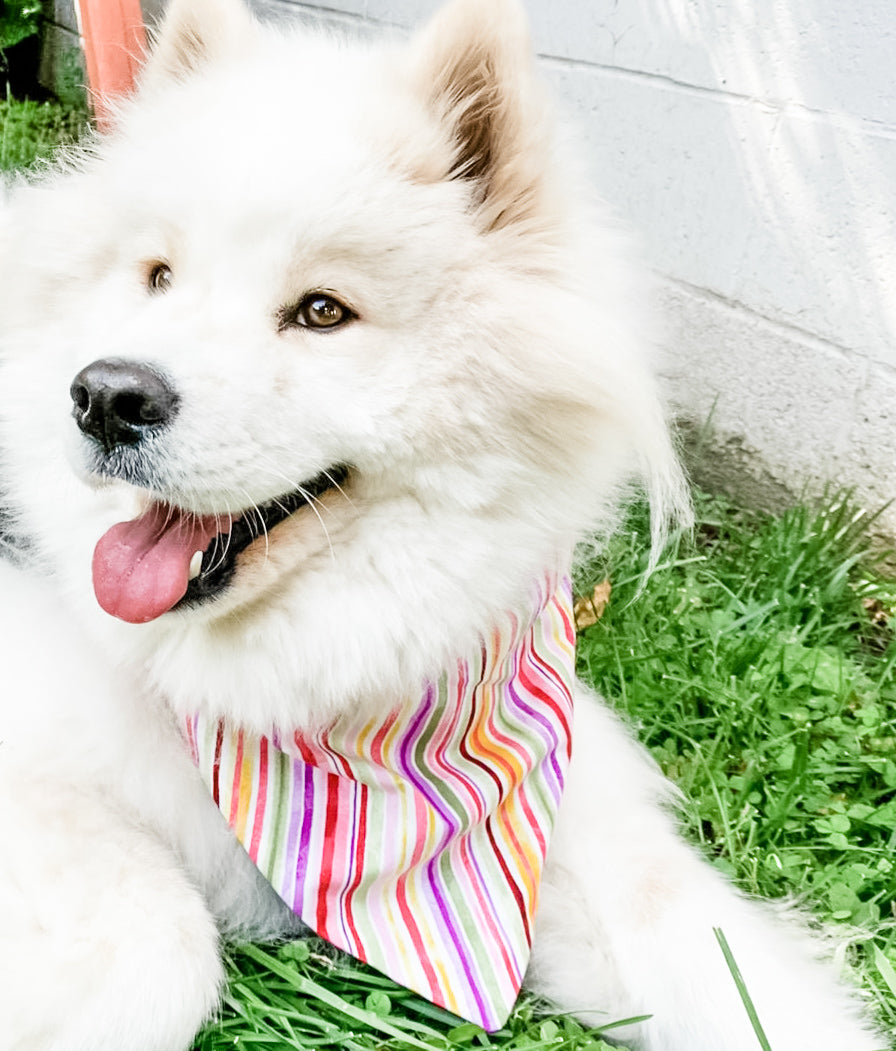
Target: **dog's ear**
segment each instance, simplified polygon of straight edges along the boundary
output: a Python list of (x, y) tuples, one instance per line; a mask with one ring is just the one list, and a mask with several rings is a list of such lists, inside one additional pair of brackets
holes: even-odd
[(535, 69), (527, 18), (519, 0), (452, 0), (426, 25), (413, 44), (413, 77), (437, 118), (447, 124), (455, 146), (454, 162), (446, 177), (469, 180), (475, 185), (475, 197), (483, 225), (492, 230), (520, 222), (532, 223), (539, 216), (545, 193), (545, 160), (550, 152), (546, 114)]
[(200, 70), (210, 62), (243, 52), (256, 31), (256, 24), (242, 0), (170, 0), (161, 24), (153, 35), (153, 44), (140, 78), (141, 85), (149, 85), (158, 80), (183, 77)]

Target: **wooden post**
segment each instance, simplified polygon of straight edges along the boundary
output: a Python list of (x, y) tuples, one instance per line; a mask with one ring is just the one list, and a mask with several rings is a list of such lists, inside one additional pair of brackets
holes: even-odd
[(74, 0), (85, 58), (88, 80), (96, 121), (100, 130), (108, 130), (111, 116), (105, 103), (106, 98), (126, 93), (132, 89), (146, 49), (146, 39), (141, 8), (139, 0)]

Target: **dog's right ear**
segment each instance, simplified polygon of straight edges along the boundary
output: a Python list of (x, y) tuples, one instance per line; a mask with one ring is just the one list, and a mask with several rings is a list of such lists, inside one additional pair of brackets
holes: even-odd
[(243, 0), (170, 0), (160, 26), (154, 34), (154, 42), (140, 78), (141, 86), (151, 85), (156, 82), (173, 78), (180, 79), (195, 73), (211, 62), (244, 52), (248, 41), (252, 39), (258, 27)]
[(488, 230), (522, 224), (537, 227), (549, 208), (546, 167), (551, 153), (551, 135), (531, 48), (528, 21), (520, 0), (450, 0), (424, 28), (412, 45), (413, 76), (432, 113), (449, 131), (454, 147), (454, 158), (446, 177), (466, 181), (473, 187), (479, 219)]

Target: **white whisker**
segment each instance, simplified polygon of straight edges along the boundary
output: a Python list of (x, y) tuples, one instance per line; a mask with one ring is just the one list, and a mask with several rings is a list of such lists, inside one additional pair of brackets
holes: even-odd
[(354, 502), (349, 494), (345, 490), (341, 484), (333, 478), (329, 471), (326, 471), (322, 473), (329, 481), (333, 489), (337, 490), (350, 506), (353, 508), (355, 507)]
[(295, 490), (300, 492), (305, 499), (308, 507), (313, 512), (319, 523), (326, 539), (332, 562), (336, 560), (335, 553), (329, 532), (322, 516), (315, 506), (315, 504), (320, 504), (324, 506), (320, 500), (312, 494), (308, 493), (300, 486)]

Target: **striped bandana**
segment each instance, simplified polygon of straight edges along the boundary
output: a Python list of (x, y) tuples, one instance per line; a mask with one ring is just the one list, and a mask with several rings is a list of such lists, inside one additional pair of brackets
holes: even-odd
[(365, 722), (345, 716), (321, 732), (254, 736), (196, 715), (186, 731), (194, 758), (215, 799), (249, 855), (284, 900), (317, 934), (435, 1003), (490, 1030), (500, 1028), (512, 1009), (528, 963), (541, 871), (562, 792), (570, 751), (574, 641), (570, 581), (546, 580), (531, 621), (506, 613), (476, 659), (457, 663), (414, 704), (402, 704), (386, 718)]

